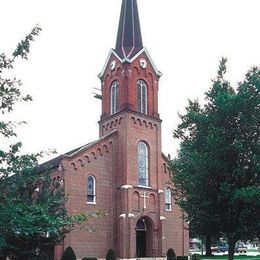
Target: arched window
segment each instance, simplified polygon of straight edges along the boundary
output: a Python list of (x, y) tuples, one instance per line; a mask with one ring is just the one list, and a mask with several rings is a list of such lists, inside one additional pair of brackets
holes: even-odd
[(143, 142), (140, 142), (138, 145), (138, 181), (139, 185), (144, 186), (148, 186), (148, 162), (148, 149), (147, 145)]
[(119, 106), (119, 83), (118, 81), (114, 81), (112, 84), (111, 89), (111, 115), (117, 112), (118, 112)]
[(96, 203), (96, 182), (94, 177), (92, 176), (88, 176), (87, 181), (87, 203), (94, 204)]
[(172, 198), (170, 197), (172, 197), (171, 194), (171, 189), (169, 188), (165, 188), (165, 210), (167, 211), (171, 211)]
[(147, 114), (147, 87), (146, 83), (142, 80), (138, 80), (137, 83), (137, 108), (138, 112), (142, 113)]

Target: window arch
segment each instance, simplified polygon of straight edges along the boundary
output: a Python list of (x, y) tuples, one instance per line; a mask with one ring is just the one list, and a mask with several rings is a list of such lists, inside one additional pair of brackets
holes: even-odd
[(148, 186), (148, 176), (149, 160), (148, 149), (147, 145), (143, 142), (139, 142), (138, 147), (138, 184), (142, 186)]
[(119, 103), (119, 83), (118, 81), (114, 81), (112, 84), (111, 89), (111, 115), (116, 113), (117, 111), (118, 113)]
[(171, 189), (168, 187), (166, 188), (165, 189), (165, 210), (167, 211), (171, 211), (172, 209), (172, 200), (171, 196), (172, 197), (171, 193)]
[(145, 219), (139, 219), (136, 225), (136, 230), (139, 231), (146, 231), (147, 230), (146, 226)]
[(91, 204), (95, 204), (96, 202), (96, 181), (94, 177), (92, 176), (88, 176), (87, 181), (87, 203)]
[(138, 112), (142, 113), (147, 114), (147, 86), (144, 80), (138, 80), (137, 83), (137, 108)]

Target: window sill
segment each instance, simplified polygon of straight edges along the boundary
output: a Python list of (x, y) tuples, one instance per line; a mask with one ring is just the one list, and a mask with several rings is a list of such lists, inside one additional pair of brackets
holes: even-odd
[(172, 212), (172, 209), (165, 209), (166, 212)]
[(96, 202), (86, 202), (86, 204), (92, 205), (96, 205)]
[(138, 185), (137, 187), (140, 188), (151, 189), (153, 189), (149, 186)]

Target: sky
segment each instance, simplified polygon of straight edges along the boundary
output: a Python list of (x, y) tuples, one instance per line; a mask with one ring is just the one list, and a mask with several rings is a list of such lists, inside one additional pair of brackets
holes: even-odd
[[(23, 83), (23, 92), (32, 94), (34, 101), (29, 104), (18, 104), (14, 112), (8, 116), (13, 120), (25, 120), (29, 123), (18, 129), (19, 138), (23, 143), (25, 152), (31, 153), (55, 148), (59, 154), (64, 153), (85, 144), (98, 139), (98, 122), (101, 112), (101, 101), (93, 98), (94, 88), (100, 88), (100, 81), (97, 76), (102, 69), (110, 49), (115, 47), (121, 4), (121, 0), (0, 0), (1, 11), (0, 20), (0, 52), (11, 54), (20, 40), (37, 24), (41, 26), (42, 32), (32, 45), (29, 61), (18, 61), (15, 66), (14, 73)], [(202, 103), (205, 91), (211, 86), (211, 80), (216, 76), (219, 60), (223, 57), (228, 58), (228, 70), (227, 77), (234, 86), (243, 79), (246, 72), (253, 66), (260, 66), (260, 0), (138, 0), (139, 14), (144, 45), (148, 50), (157, 67), (163, 74), (159, 84), (159, 110), (162, 121), (162, 149), (165, 154), (171, 154), (174, 158), (179, 145), (178, 141), (173, 139), (172, 132), (180, 122), (178, 112), (183, 113), (188, 99), (198, 98)]]

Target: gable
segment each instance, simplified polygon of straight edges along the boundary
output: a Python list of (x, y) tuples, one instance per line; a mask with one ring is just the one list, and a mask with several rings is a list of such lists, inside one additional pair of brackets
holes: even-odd
[(135, 56), (130, 59), (129, 58), (125, 58), (121, 59), (117, 54), (115, 51), (116, 50), (111, 49), (109, 53), (104, 66), (102, 70), (98, 75), (99, 78), (102, 79), (106, 70), (108, 66), (108, 64), (113, 54), (121, 63), (123, 63), (128, 62), (126, 63), (131, 63), (135, 60), (144, 52), (151, 65), (154, 70), (155, 74), (159, 77), (161, 77), (163, 74), (158, 70), (153, 61), (147, 49), (146, 48), (142, 48)]

